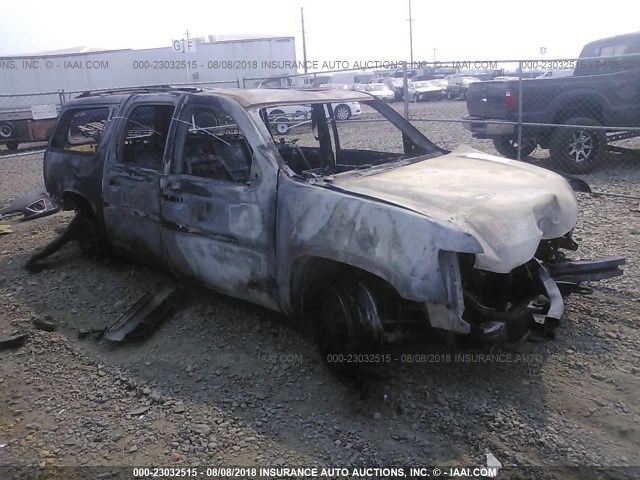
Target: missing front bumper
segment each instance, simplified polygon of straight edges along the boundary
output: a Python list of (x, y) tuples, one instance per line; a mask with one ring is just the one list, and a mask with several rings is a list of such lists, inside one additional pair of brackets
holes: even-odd
[[(499, 278), (505, 283), (501, 287), (495, 279), (496, 275), (484, 274), (494, 283), (488, 287), (478, 288), (478, 280), (464, 282), (464, 318), (471, 327), (471, 334), (484, 340), (510, 344), (517, 344), (532, 334), (553, 338), (554, 332), (564, 315), (564, 297), (574, 293), (590, 293), (590, 289), (580, 286), (583, 281), (597, 281), (623, 275), (622, 265), (626, 262), (624, 257), (610, 257), (585, 261), (574, 261), (560, 260), (553, 263), (549, 263), (534, 259), (507, 276)], [(512, 298), (507, 296), (513, 292)]]

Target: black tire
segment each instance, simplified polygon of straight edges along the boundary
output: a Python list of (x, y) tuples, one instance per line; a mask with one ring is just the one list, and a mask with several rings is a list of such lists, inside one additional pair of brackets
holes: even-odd
[[(518, 146), (517, 137), (505, 136), (493, 138), (494, 147), (499, 154), (507, 158), (514, 159), (514, 160), (518, 158)], [(531, 137), (522, 137), (521, 160), (533, 153), (537, 147), (537, 144), (535, 139)]]
[(360, 281), (338, 281), (336, 282), (327, 282), (330, 286), (326, 287), (322, 297), (322, 303), (316, 323), (316, 335), (318, 340), (320, 353), (325, 361), (333, 371), (345, 373), (356, 370), (356, 364), (339, 361), (341, 355), (343, 360), (345, 355), (378, 353), (382, 350), (383, 340), (383, 328), (374, 296), (370, 288)]
[(19, 143), (17, 140), (13, 140), (6, 142), (6, 148), (11, 151), (14, 151), (18, 149)]
[(334, 115), (337, 120), (347, 120), (351, 117), (352, 113), (350, 108), (346, 105), (342, 104), (338, 104), (334, 109)]
[(284, 112), (281, 110), (274, 110), (270, 112), (269, 115), (284, 115)]
[[(590, 130), (586, 128), (556, 128), (552, 134), (549, 147), (551, 160), (561, 169), (569, 173), (586, 174), (598, 167), (605, 157), (607, 149), (607, 142), (606, 133), (602, 130)], [(588, 117), (572, 117), (562, 123), (569, 125), (600, 126), (600, 122)]]
[(75, 214), (81, 217), (77, 219), (77, 225), (75, 228), (74, 234), (82, 252), (87, 258), (94, 259), (102, 258), (108, 250), (108, 246), (102, 235), (99, 227), (94, 215), (90, 212), (80, 211)]
[(9, 139), (14, 137), (15, 135), (15, 129), (12, 123), (8, 122), (1, 122), (0, 125), (0, 138), (5, 139)]

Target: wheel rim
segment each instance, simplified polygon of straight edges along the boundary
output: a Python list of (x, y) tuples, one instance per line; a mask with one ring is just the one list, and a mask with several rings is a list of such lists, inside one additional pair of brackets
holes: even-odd
[(349, 118), (349, 113), (346, 107), (338, 107), (335, 111), (336, 118), (339, 120), (345, 120)]
[(288, 130), (288, 126), (284, 123), (278, 123), (276, 126), (277, 131), (282, 134), (286, 133)]
[(595, 147), (594, 143), (595, 143), (593, 136), (587, 131), (581, 130), (572, 134), (569, 144), (569, 156), (574, 162), (578, 164), (589, 161), (593, 154)]
[(0, 127), (0, 136), (7, 138), (8, 137), (11, 135), (11, 128), (6, 125), (4, 125)]

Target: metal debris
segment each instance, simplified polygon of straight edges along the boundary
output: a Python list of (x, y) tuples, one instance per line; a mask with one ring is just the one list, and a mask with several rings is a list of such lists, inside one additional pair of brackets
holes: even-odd
[(0, 217), (16, 216), (22, 214), (21, 220), (30, 220), (50, 215), (59, 211), (59, 206), (54, 203), (43, 185), (30, 191), (24, 195), (15, 199), (6, 207), (0, 210)]
[(167, 317), (175, 307), (182, 296), (182, 290), (175, 286), (161, 284), (152, 291), (148, 292), (139, 300), (125, 312), (123, 316), (115, 323), (106, 329), (104, 337), (112, 342), (121, 342), (125, 340), (141, 340), (145, 337)]
[(9, 337), (0, 337), (0, 349), (18, 348), (24, 345), (28, 336), (27, 334), (22, 334)]
[(55, 331), (57, 329), (57, 325), (55, 322), (38, 317), (33, 320), (33, 324), (36, 329), (44, 331), (51, 332)]

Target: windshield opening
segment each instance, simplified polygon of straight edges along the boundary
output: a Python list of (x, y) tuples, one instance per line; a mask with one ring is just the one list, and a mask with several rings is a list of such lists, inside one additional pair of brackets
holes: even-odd
[(260, 116), (270, 130), (278, 150), (285, 163), (298, 175), (318, 177), (365, 169), (384, 164), (390, 166), (403, 164), (421, 157), (443, 152), (389, 106), (381, 102), (373, 100), (362, 102), (342, 102), (273, 106), (261, 110)]

